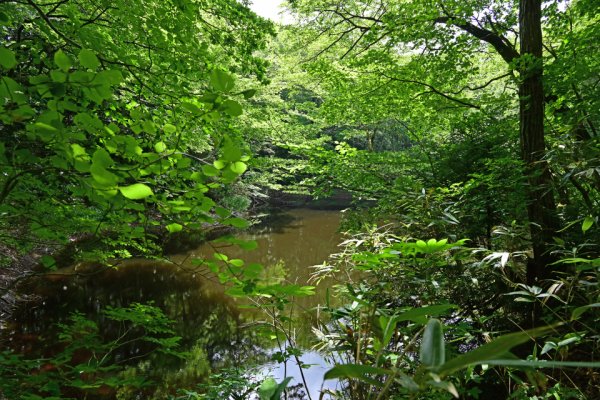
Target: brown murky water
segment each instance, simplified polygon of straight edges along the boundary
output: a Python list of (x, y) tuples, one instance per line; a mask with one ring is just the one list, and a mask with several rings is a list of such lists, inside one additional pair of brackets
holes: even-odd
[[(67, 271), (34, 279), (24, 285), (23, 290), (37, 295), (39, 299), (21, 308), (2, 332), (2, 339), (5, 345), (20, 353), (36, 356), (50, 356), (56, 349), (51, 339), (56, 332), (56, 325), (67, 321), (72, 312), (80, 312), (102, 325), (103, 321), (100, 311), (107, 306), (126, 306), (135, 302), (146, 303), (150, 302), (164, 310), (166, 315), (175, 321), (177, 335), (182, 336), (182, 347), (199, 349), (206, 367), (203, 373), (212, 368), (251, 362), (264, 365), (263, 375), (269, 366), (277, 378), (286, 370), (296, 370), (267, 363), (274, 344), (256, 337), (251, 330), (239, 330), (257, 315), (239, 309), (239, 304), (223, 293), (223, 289), (204, 267), (193, 267), (191, 261), (195, 258), (209, 258), (217, 251), (230, 257), (244, 259), (246, 263), (257, 262), (279, 274), (284, 270), (287, 282), (306, 285), (312, 271), (309, 267), (321, 263), (336, 250), (341, 237), (337, 232), (340, 220), (339, 211), (294, 209), (273, 218), (267, 224), (237, 237), (257, 241), (258, 249), (245, 251), (233, 246), (224, 247), (220, 244), (205, 244), (187, 253), (172, 256), (170, 262), (132, 260), (125, 263), (120, 268), (97, 271), (87, 269)], [(325, 288), (321, 286), (317, 290), (317, 295), (299, 299), (295, 317), (299, 336), (310, 333), (311, 309), (324, 300)], [(307, 351), (304, 356), (307, 362), (318, 365), (308, 373), (315, 385), (309, 389), (314, 394), (321, 382), (316, 376), (321, 376), (326, 366), (317, 353)], [(122, 359), (136, 354), (137, 348), (123, 348)], [(202, 372), (190, 373), (190, 379), (201, 379)], [(104, 333), (109, 334), (111, 326), (106, 324)], [(306, 341), (299, 337), (299, 343)]]

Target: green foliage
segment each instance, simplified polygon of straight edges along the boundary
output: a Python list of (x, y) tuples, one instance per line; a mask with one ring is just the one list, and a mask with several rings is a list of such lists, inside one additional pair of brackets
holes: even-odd
[(195, 391), (183, 390), (181, 396), (176, 397), (177, 400), (193, 400), (197, 399), (216, 400), (224, 399), (243, 400), (249, 398), (250, 394), (256, 391), (259, 387), (259, 383), (247, 376), (253, 371), (245, 371), (233, 368), (231, 369), (225, 369), (218, 373), (210, 375), (210, 381), (199, 385), (200, 393)]
[[(0, 229), (2, 265), (18, 264), (16, 255), (40, 254), (39, 263), (48, 271), (80, 259), (116, 264), (120, 258), (160, 255), (164, 235), (184, 235), (218, 225), (244, 230), (250, 223), (240, 215), (267, 200), (270, 190), (326, 196), (340, 189), (374, 206), (365, 211), (348, 211), (345, 224), (355, 232), (331, 264), (316, 269), (315, 282), (340, 275), (348, 278), (335, 291), (344, 305), (324, 307), (331, 320), (322, 321), (317, 332), (321, 348), (337, 362), (325, 377), (350, 381), (338, 395), (352, 398), (482, 396), (500, 382), (513, 398), (576, 397), (573, 392), (597, 353), (600, 177), (598, 56), (598, 16), (594, 1), (544, 2), (542, 18), (544, 55), (521, 54), (514, 40), (529, 37), (514, 30), (523, 20), (519, 3), (494, 1), (432, 2), (289, 0), (290, 9), (306, 20), (280, 29), (275, 39), (273, 25), (250, 12), (245, 0), (120, 1), (98, 4), (68, 0), (55, 3), (6, 1), (0, 14), (0, 151)], [(103, 317), (126, 327), (123, 336), (106, 341), (98, 324), (77, 313), (60, 326), (64, 349), (52, 360), (29, 360), (11, 353), (2, 354), (8, 396), (100, 395), (104, 387), (142, 388), (147, 382), (124, 373), (114, 355), (129, 340), (163, 353), (180, 356), (168, 319), (157, 308), (135, 304), (127, 308), (106, 309)], [(299, 361), (301, 350), (291, 329), (295, 298), (314, 295), (315, 287), (266, 276), (265, 267), (216, 252), (212, 259), (195, 261), (212, 272), (231, 296), (248, 301), (269, 316), (262, 333), (280, 346), (273, 359)], [(256, 389), (264, 400), (280, 398), (290, 380), (254, 382), (237, 369), (210, 377), (215, 386), (184, 393), (184, 398), (244, 397)], [(524, 105), (523, 83), (543, 72), (545, 132), (535, 140), (527, 136)], [(559, 199), (549, 221), (538, 210), (547, 196)], [(257, 244), (228, 237), (221, 241), (250, 249)], [(71, 362), (81, 350), (93, 354), (84, 365)], [(520, 360), (506, 355), (518, 343)], [(531, 154), (530, 143), (542, 144)], [(386, 225), (389, 233), (372, 227)], [(531, 369), (557, 368), (543, 373)]]
[(180, 337), (173, 336), (172, 321), (167, 318), (158, 307), (136, 303), (126, 308), (108, 308), (103, 312), (109, 320), (122, 323), (122, 330), (117, 337), (110, 339), (104, 337), (97, 323), (76, 312), (70, 316), (68, 323), (60, 323), (57, 342), (61, 344), (62, 350), (50, 358), (29, 359), (11, 352), (3, 352), (0, 358), (0, 390), (3, 395), (13, 398), (51, 398), (72, 399), (87, 396), (114, 394), (118, 388), (141, 390), (151, 384), (150, 380), (142, 376), (129, 377), (126, 373), (127, 365), (135, 365), (137, 357), (126, 358), (119, 363), (114, 362), (128, 352), (122, 350), (131, 345), (144, 347), (143, 342), (147, 344), (145, 358), (149, 358), (152, 353), (159, 352), (178, 357), (185, 356), (178, 349)]
[[(332, 264), (320, 267), (317, 273), (318, 279), (341, 274), (354, 278), (336, 289), (346, 306), (325, 308), (332, 320), (322, 324), (316, 332), (322, 349), (330, 353), (337, 365), (326, 374), (326, 379), (344, 379), (348, 381), (347, 389), (339, 397), (359, 398), (373, 391), (380, 399), (392, 394), (425, 398), (433, 390), (441, 390), (458, 397), (467, 386), (485, 393), (492, 377), (489, 373), (490, 367), (509, 372), (510, 376), (518, 376), (521, 370), (561, 368), (564, 375), (568, 368), (598, 368), (599, 364), (577, 358), (575, 348), (596, 348), (592, 342), (585, 344), (581, 333), (568, 318), (581, 318), (587, 310), (596, 309), (595, 304), (576, 307), (577, 302), (563, 300), (557, 293), (567, 294), (566, 282), (558, 282), (546, 290), (524, 286), (521, 291), (506, 294), (511, 300), (495, 297), (493, 292), (502, 291), (500, 281), (507, 279), (495, 263), (505, 266), (508, 260), (492, 253), (483, 264), (473, 259), (481, 250), (470, 251), (464, 248), (464, 242), (451, 244), (446, 240), (404, 241), (391, 234), (374, 231), (367, 235), (362, 234), (346, 241), (344, 252), (336, 255)], [(502, 326), (501, 320), (508, 315), (515, 317), (511, 296), (520, 296), (513, 301), (535, 302), (549, 312), (543, 321), (555, 325), (501, 335), (491, 340), (489, 330)], [(522, 360), (508, 352), (531, 341), (532, 337), (539, 343), (526, 353), (528, 357)], [(526, 372), (528, 379), (522, 380), (515, 393), (538, 383), (530, 372)], [(555, 299), (562, 302), (565, 307), (550, 306)], [(560, 357), (551, 355), (551, 351), (561, 352)], [(494, 311), (489, 311), (488, 306), (495, 303)], [(443, 304), (450, 299), (456, 304)], [(495, 286), (490, 294), (485, 291)], [(556, 313), (561, 307), (563, 315)]]
[(445, 361), (445, 348), (442, 323), (436, 319), (430, 319), (425, 327), (420, 350), (420, 360), (423, 365), (427, 367), (434, 368), (442, 366)]
[(289, 382), (292, 378), (287, 376), (281, 383), (277, 383), (273, 378), (269, 378), (264, 381), (261, 385), (258, 390), (259, 395), (261, 400), (276, 400), (280, 399)]
[[(201, 11), (195, 2), (185, 0), (172, 10), (161, 2), (139, 4), (127, 2), (95, 8), (68, 1), (55, 5), (9, 2), (5, 7), (12, 17), (0, 28), (7, 40), (2, 50), (0, 119), (3, 125), (0, 150), (0, 228), (2, 235), (13, 237), (11, 245), (23, 253), (31, 250), (39, 240), (61, 246), (83, 234), (96, 236), (104, 245), (92, 250), (91, 254), (74, 256), (94, 259), (160, 253), (156, 243), (163, 226), (197, 229), (216, 220), (212, 213), (215, 203), (207, 194), (210, 190), (235, 181), (246, 172), (249, 157), (243, 154), (239, 142), (229, 139), (228, 119), (242, 115), (242, 106), (235, 98), (249, 98), (253, 93), (247, 89), (235, 94), (235, 73), (264, 78), (265, 63), (251, 54), (263, 46), (273, 27), (238, 2), (226, 0), (203, 3)], [(206, 19), (202, 10), (219, 10)], [(219, 166), (218, 170), (206, 168), (213, 162)], [(231, 24), (236, 26), (235, 30), (223, 29)]]

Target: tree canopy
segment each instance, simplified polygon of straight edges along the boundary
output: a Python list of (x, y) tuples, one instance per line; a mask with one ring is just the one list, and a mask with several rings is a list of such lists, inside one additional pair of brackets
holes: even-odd
[[(77, 312), (56, 323), (59, 347), (38, 358), (8, 350), (0, 355), (0, 393), (31, 399), (47, 396), (102, 396), (102, 387), (122, 388), (124, 399), (148, 385), (149, 396), (179, 398), (247, 397), (255, 392), (262, 399), (301, 396), (284, 381), (248, 379), (243, 360), (232, 369), (206, 361), (207, 342), (215, 339), (211, 323), (232, 335), (258, 324), (257, 334), (238, 340), (255, 349), (279, 346), (272, 360), (294, 360), (303, 369), (301, 342), (312, 342), (334, 361), (324, 378), (346, 382), (330, 398), (381, 399), (391, 396), (428, 399), (484, 397), (499, 393), (506, 398), (561, 398), (585, 399), (597, 396), (598, 308), (600, 169), (600, 80), (599, 69), (600, 18), (595, 0), (442, 0), (287, 0), (285, 4), (295, 23), (278, 25), (253, 13), (247, 0), (7, 0), (0, 2), (0, 311), (4, 319), (30, 276), (80, 276), (79, 267), (116, 268), (126, 259), (151, 258), (181, 268), (168, 255), (170, 243), (214, 239), (218, 232), (241, 232), (289, 199), (323, 198), (334, 195), (352, 199), (352, 206), (343, 212), (342, 227), (347, 235), (338, 254), (314, 270), (310, 283), (274, 278), (269, 271), (284, 275), (285, 266), (246, 262), (215, 247), (212, 259), (190, 254), (192, 268), (225, 293), (266, 314), (268, 323), (245, 320), (235, 309), (207, 311), (201, 334), (186, 336), (169, 327), (186, 318), (188, 289), (196, 280), (176, 278), (185, 294), (172, 293), (158, 304), (106, 304), (93, 315)], [(310, 340), (295, 338), (296, 300), (315, 294), (314, 281), (330, 285)], [(198, 387), (173, 387), (185, 370), (192, 369), (201, 353), (204, 382)], [(154, 386), (142, 379), (152, 363), (165, 361), (174, 374)], [(215, 242), (251, 250), (257, 243), (225, 235)], [(149, 352), (123, 361), (115, 353), (134, 343)], [(102, 334), (103, 327), (117, 325), (125, 330), (114, 338)], [(180, 361), (169, 361), (150, 355), (159, 353)], [(580, 382), (589, 378), (594, 384), (587, 390)], [(82, 364), (73, 361), (83, 354), (89, 356)], [(533, 368), (555, 368), (543, 373)]]

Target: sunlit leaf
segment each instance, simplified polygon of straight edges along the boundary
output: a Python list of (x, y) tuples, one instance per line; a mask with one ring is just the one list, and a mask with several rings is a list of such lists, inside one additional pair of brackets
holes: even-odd
[(225, 161), (221, 160), (215, 160), (213, 163), (214, 167), (220, 170), (224, 168), (228, 164)]
[(154, 146), (154, 148), (157, 153), (161, 153), (165, 151), (167, 148), (166, 144), (164, 142), (160, 141), (161, 142), (157, 142)]
[(234, 162), (230, 165), (230, 169), (235, 173), (238, 175), (242, 175), (247, 169), (247, 165), (243, 162), (239, 161), (235, 162)]
[(140, 183), (135, 184), (123, 187), (119, 187), (119, 190), (123, 196), (129, 199), (136, 200), (143, 199), (153, 195), (151, 188), (144, 184)]
[(588, 216), (586, 217), (585, 217), (583, 222), (582, 225), (582, 230), (584, 233), (590, 229), (594, 223), (594, 219), (592, 217)]
[(166, 229), (171, 233), (175, 233), (181, 231), (183, 228), (183, 226), (177, 223), (173, 223), (168, 225), (167, 224)]

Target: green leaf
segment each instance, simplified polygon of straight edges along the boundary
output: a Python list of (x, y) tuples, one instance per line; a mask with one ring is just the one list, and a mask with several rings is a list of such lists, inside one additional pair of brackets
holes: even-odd
[(555, 328), (553, 325), (546, 327), (542, 327), (520, 332), (513, 333), (502, 336), (476, 349), (461, 355), (450, 360), (438, 368), (437, 372), (441, 377), (446, 376), (471, 365), (484, 364), (488, 361), (496, 359), (508, 353), (510, 349), (518, 345), (526, 342), (530, 340), (534, 337), (543, 335), (552, 332)]
[(132, 185), (123, 187), (119, 187), (119, 191), (121, 192), (123, 196), (129, 199), (136, 200), (143, 199), (152, 195), (153, 195), (151, 188), (144, 184), (137, 183)]
[(61, 83), (65, 83), (67, 79), (67, 74), (59, 70), (53, 70), (51, 71), (50, 72), (50, 76), (53, 82)]
[(59, 68), (65, 72), (68, 72), (69, 68), (72, 66), (72, 62), (70, 58), (61, 50), (58, 50), (54, 55), (54, 61), (55, 63)]
[(457, 308), (457, 306), (453, 304), (443, 304), (439, 305), (435, 305), (422, 307), (408, 310), (397, 316), (394, 318), (398, 321), (413, 321), (419, 323), (426, 324), (428, 320), (425, 316), (436, 316), (444, 313), (450, 309)]
[(214, 167), (218, 169), (219, 170), (223, 169), (228, 164), (225, 161), (221, 160), (215, 160), (213, 163)]
[(96, 74), (94, 81), (95, 83), (111, 85), (116, 85), (120, 84), (123, 78), (121, 72), (118, 70), (104, 70)]
[(163, 131), (168, 134), (172, 134), (176, 132), (176, 128), (174, 125), (170, 124), (165, 124), (163, 127)]
[(229, 217), (232, 213), (231, 211), (223, 207), (215, 207), (215, 212), (219, 217), (224, 218), (225, 218)]
[(247, 165), (243, 162), (239, 161), (235, 162), (234, 162), (230, 165), (230, 169), (235, 173), (238, 175), (242, 175), (247, 169)]
[(256, 93), (257, 92), (256, 89), (249, 89), (241, 92), (241, 93), (245, 99), (248, 99), (254, 96)]
[(237, 102), (233, 100), (227, 100), (223, 102), (223, 111), (230, 116), (235, 117), (239, 116), (243, 114), (243, 109), (241, 105)]
[(579, 318), (582, 314), (591, 308), (596, 308), (600, 307), (600, 303), (595, 303), (580, 307), (574, 309), (572, 313), (571, 320), (575, 320)]
[(4, 69), (8, 70), (13, 68), (17, 63), (15, 55), (13, 51), (9, 49), (4, 47), (0, 47), (0, 64)]
[(245, 277), (250, 278), (248, 279), (253, 279), (258, 277), (264, 269), (264, 268), (261, 264), (255, 263), (251, 263), (245, 267), (243, 272)]
[(398, 322), (396, 318), (392, 317), (384, 316), (379, 316), (379, 325), (381, 329), (381, 338), (382, 346), (385, 347), (388, 345), (395, 331)]
[(236, 267), (242, 267), (244, 265), (244, 261), (240, 259), (231, 259), (230, 261), (229, 259), (229, 264), (230, 264)]
[(39, 132), (49, 134), (54, 134), (59, 131), (53, 126), (42, 122), (37, 122), (32, 126), (34, 126), (36, 131)]
[(582, 224), (582, 230), (584, 233), (591, 228), (594, 222), (594, 219), (590, 216), (586, 216)]
[(143, 120), (142, 126), (144, 131), (151, 134), (155, 134), (156, 132), (156, 128), (155, 123), (149, 120), (145, 120), (144, 122)]
[(173, 223), (168, 225), (167, 224), (166, 229), (171, 233), (173, 233), (181, 231), (183, 228), (183, 226), (177, 223)]
[(219, 173), (219, 169), (211, 165), (203, 165), (202, 167), (202, 171), (204, 175), (211, 177), (213, 176), (217, 176)]
[(286, 377), (282, 382), (278, 384), (273, 378), (267, 378), (261, 385), (258, 390), (260, 400), (280, 400), (282, 394), (285, 389), (292, 378), (293, 377)]
[(227, 92), (234, 88), (235, 83), (233, 76), (221, 70), (214, 70), (211, 74), (210, 79), (210, 83), (213, 88), (217, 91), (222, 92)]
[(213, 254), (213, 258), (218, 261), (226, 261), (228, 260), (228, 256), (224, 254), (216, 252), (214, 253)]
[(112, 166), (114, 162), (107, 151), (102, 148), (98, 148), (94, 153), (92, 157), (92, 163), (104, 168), (108, 168)]
[(48, 255), (43, 255), (40, 260), (42, 264), (46, 269), (51, 270), (56, 270), (56, 260), (52, 257)]
[(454, 396), (455, 398), (459, 398), (459, 395), (457, 390), (453, 383), (449, 381), (443, 381), (431, 380), (426, 383), (434, 387), (448, 392)]
[(189, 102), (182, 102), (181, 105), (183, 109), (193, 114), (200, 114), (201, 111), (199, 107)]
[(600, 362), (571, 361), (555, 361), (551, 360), (547, 361), (543, 360), (529, 360), (507, 359), (495, 359), (493, 360), (487, 360), (485, 364), (511, 367), (532, 368), (563, 368), (567, 367), (580, 368), (600, 368)]
[(223, 159), (227, 161), (232, 162), (239, 161), (242, 155), (242, 153), (241, 149), (229, 140), (228, 140), (226, 144), (223, 148)]
[(109, 171), (105, 168), (97, 164), (92, 163), (90, 167), (90, 172), (94, 180), (100, 187), (107, 188), (113, 188), (117, 185), (118, 181), (118, 177), (114, 174)]
[(441, 321), (437, 319), (430, 319), (425, 328), (420, 350), (420, 359), (423, 364), (428, 367), (437, 367), (441, 365), (445, 362), (445, 346), (443, 332), (443, 327)]
[(342, 365), (337, 365), (325, 373), (324, 378), (325, 380), (334, 379), (357, 379), (375, 386), (384, 386), (381, 382), (374, 379), (369, 375), (390, 375), (392, 371), (385, 369), (367, 365), (355, 364), (344, 364)]
[(86, 151), (85, 148), (76, 143), (72, 144), (71, 145), (71, 151), (74, 159), (75, 158), (87, 158), (88, 156)]
[(233, 218), (228, 218), (224, 220), (223, 219), (223, 224), (230, 225), (237, 228), (245, 228), (249, 226), (249, 224), (247, 220), (237, 217), (231, 217)]
[(110, 188), (116, 186), (118, 182), (118, 177), (106, 169), (114, 164), (114, 163), (107, 151), (102, 148), (98, 148), (94, 153), (92, 157), (92, 164), (90, 168), (90, 172), (94, 180), (102, 187)]
[(157, 153), (161, 153), (165, 151), (167, 148), (166, 144), (162, 141), (157, 143), (154, 146), (154, 148)]
[(11, 21), (10, 20), (9, 16), (5, 13), (4, 12), (0, 12), (0, 26), (5, 25), (9, 25), (7, 24)]
[(83, 67), (88, 68), (93, 70), (97, 69), (100, 65), (100, 63), (95, 53), (92, 51), (88, 49), (82, 49), (79, 54), (78, 57), (80, 63)]
[(270, 293), (277, 293), (282, 294), (288, 296), (311, 296), (315, 294), (315, 286), (302, 286), (294, 284), (286, 285), (276, 284), (278, 285), (268, 286), (265, 290)]
[(213, 104), (217, 103), (217, 101), (221, 102), (221, 96), (218, 95), (213, 93), (205, 93), (204, 95), (198, 98), (198, 101), (208, 104)]

